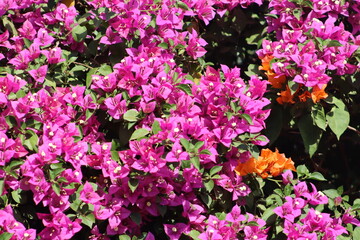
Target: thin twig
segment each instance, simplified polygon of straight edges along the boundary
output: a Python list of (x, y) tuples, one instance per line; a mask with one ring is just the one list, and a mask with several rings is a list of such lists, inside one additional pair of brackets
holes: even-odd
[(360, 135), (360, 131), (354, 128), (354, 127), (349, 126), (347, 127), (350, 131), (351, 130), (355, 132), (359, 135)]
[(77, 62), (72, 62), (75, 64), (80, 65), (86, 67), (90, 69), (93, 69), (93, 67), (89, 66), (89, 65)]

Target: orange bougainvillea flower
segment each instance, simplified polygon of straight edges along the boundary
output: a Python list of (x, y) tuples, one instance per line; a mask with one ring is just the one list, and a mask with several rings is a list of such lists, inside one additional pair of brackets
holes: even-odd
[(278, 75), (276, 74), (272, 71), (268, 71), (265, 73), (267, 76), (269, 81), (273, 88), (278, 88), (278, 89), (282, 88), (283, 85), (286, 81), (286, 76), (282, 74), (283, 75)]
[(308, 98), (311, 98), (311, 96), (310, 92), (306, 91), (304, 93), (298, 96), (298, 97), (301, 103), (302, 102), (306, 102)]
[(327, 85), (326, 84), (324, 85), (320, 88), (318, 86), (314, 86), (312, 90), (311, 97), (314, 103), (316, 103), (320, 101), (322, 99), (324, 99), (328, 97), (328, 95), (325, 91), (325, 89)]
[(282, 91), (279, 94), (278, 92), (279, 97), (275, 100), (280, 104), (289, 103), (295, 103), (295, 101), (293, 99), (294, 96), (291, 93), (289, 86), (286, 86), (286, 90)]
[(261, 59), (262, 63), (262, 66), (259, 67), (259, 70), (269, 71), (271, 70), (270, 66), (270, 62), (274, 57), (271, 55), (267, 55)]
[(71, 7), (75, 5), (75, 0), (62, 0), (60, 1), (68, 7)]
[(273, 177), (280, 175), (283, 171), (288, 169), (294, 171), (295, 171), (294, 163), (290, 158), (286, 158), (284, 154), (280, 154), (276, 148), (275, 153), (269, 149), (263, 149), (260, 156), (256, 159), (251, 157), (247, 162), (243, 163), (239, 163), (235, 169), (236, 173), (242, 176), (249, 174), (254, 173), (262, 177), (262, 178), (266, 178), (270, 175), (275, 176)]

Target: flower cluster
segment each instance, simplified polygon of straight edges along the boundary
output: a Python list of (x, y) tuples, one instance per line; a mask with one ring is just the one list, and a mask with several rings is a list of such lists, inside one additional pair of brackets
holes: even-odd
[(257, 159), (253, 157), (243, 163), (239, 163), (236, 167), (235, 170), (239, 175), (244, 176), (250, 173), (255, 173), (263, 178), (268, 178), (269, 174), (274, 177), (278, 176), (285, 170), (291, 170), (295, 171), (294, 163), (290, 158), (286, 158), (284, 154), (280, 154), (277, 149), (274, 153), (269, 149), (261, 149), (261, 155)]
[[(257, 52), (263, 64), (262, 69), (266, 71), (269, 81), (274, 88), (281, 89), (277, 101), (281, 104), (287, 103), (292, 104), (296, 102), (306, 102), (309, 98), (315, 103), (322, 99), (326, 98), (325, 88), (335, 75), (353, 74), (359, 67), (356, 58), (357, 54), (356, 51), (359, 47), (358, 26), (358, 22), (354, 21), (354, 16), (358, 16), (358, 2), (326, 1), (305, 1), (301, 2), (289, 1), (269, 1), (270, 13), (278, 17), (267, 16), (267, 21), (269, 25), (268, 31), (276, 31), (277, 41), (264, 40), (262, 44), (262, 48)], [(346, 30), (344, 23), (337, 21), (343, 17), (347, 18), (351, 24), (353, 29), (352, 33)]]
[[(251, 158), (258, 153), (257, 146), (265, 146), (269, 140), (261, 132), (270, 113), (269, 100), (265, 95), (269, 83), (279, 82), (282, 88), (289, 76), (279, 70), (280, 61), (271, 65), (270, 58), (280, 59), (274, 42), (264, 41), (265, 50), (258, 51), (267, 75), (279, 79), (267, 81), (256, 75), (243, 79), (239, 68), (222, 65), (218, 68), (212, 67), (204, 59), (207, 43), (202, 37), (204, 29), (218, 14), (221, 18), (234, 8), (262, 5), (262, 0), (225, 0), (177, 1), (172, 0), (120, 1), (95, 0), (89, 1), (5, 0), (0, 2), (0, 63), (0, 95), (0, 208), (0, 237), (7, 239), (96, 239), (135, 238), (151, 240), (163, 236), (177, 240), (185, 235), (195, 239), (266, 239), (270, 229), (257, 212), (241, 212), (240, 207), (246, 205), (247, 197), (253, 197), (258, 191), (241, 176), (254, 171), (264, 178), (270, 174), (277, 177), (284, 169), (294, 169), (293, 162), (277, 151), (263, 150), (260, 159)], [(344, 53), (344, 58), (349, 60), (356, 48), (357, 40), (351, 43), (349, 34), (340, 25), (335, 38), (344, 46), (334, 46), (334, 53), (351, 49), (352, 53)], [(299, 45), (304, 44), (298, 57), (284, 61), (296, 60), (312, 72), (313, 62), (304, 63), (305, 52), (317, 56), (310, 42), (300, 40)], [(316, 88), (323, 89), (328, 79), (320, 83), (309, 84), (299, 79), (298, 83), (311, 88), (316, 102), (325, 97)], [(318, 63), (317, 73), (325, 78), (325, 70)], [(343, 71), (350, 73), (354, 69), (350, 63)], [(311, 228), (300, 231), (316, 231)]]

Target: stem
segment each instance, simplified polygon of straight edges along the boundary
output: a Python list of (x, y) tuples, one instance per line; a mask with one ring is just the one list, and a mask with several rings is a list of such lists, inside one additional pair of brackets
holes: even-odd
[(360, 135), (360, 131), (354, 128), (354, 127), (349, 126), (347, 127), (350, 131), (351, 130), (355, 132), (359, 135)]
[(80, 65), (86, 67), (90, 69), (93, 69), (93, 67), (89, 66), (89, 65), (77, 62), (72, 62), (75, 64)]

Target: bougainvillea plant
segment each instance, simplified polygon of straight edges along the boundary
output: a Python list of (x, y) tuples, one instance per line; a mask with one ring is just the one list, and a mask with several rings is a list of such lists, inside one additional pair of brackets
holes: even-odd
[[(351, 100), (351, 92), (329, 91), (337, 76), (345, 76), (355, 85), (359, 66), (358, 61), (360, 2), (322, 1), (203, 0), (199, 1), (147, 0), (108, 1), (104, 0), (80, 1), (66, 0), (0, 0), (0, 239), (121, 239), (248, 239), (357, 239), (360, 235), (360, 200), (347, 197), (341, 188), (336, 189), (318, 184), (325, 179), (323, 175), (293, 161), (282, 153), (263, 147), (276, 138), (278, 127), (264, 135), (271, 126), (275, 107), (293, 108), (292, 127), (299, 127), (307, 152), (313, 155), (317, 149), (322, 133), (329, 126), (338, 139), (349, 128), (350, 116), (344, 99)], [(245, 76), (239, 67), (207, 61), (206, 54), (217, 44), (205, 38), (211, 31), (210, 25), (219, 19), (236, 23), (260, 20), (266, 31), (247, 38), (248, 45), (258, 41), (258, 51), (242, 51), (243, 56), (261, 61), (255, 74), (251, 70), (254, 64), (250, 64)], [(245, 18), (244, 10), (254, 13)], [(265, 13), (262, 5), (271, 9)], [(239, 33), (247, 28), (239, 26)]]

